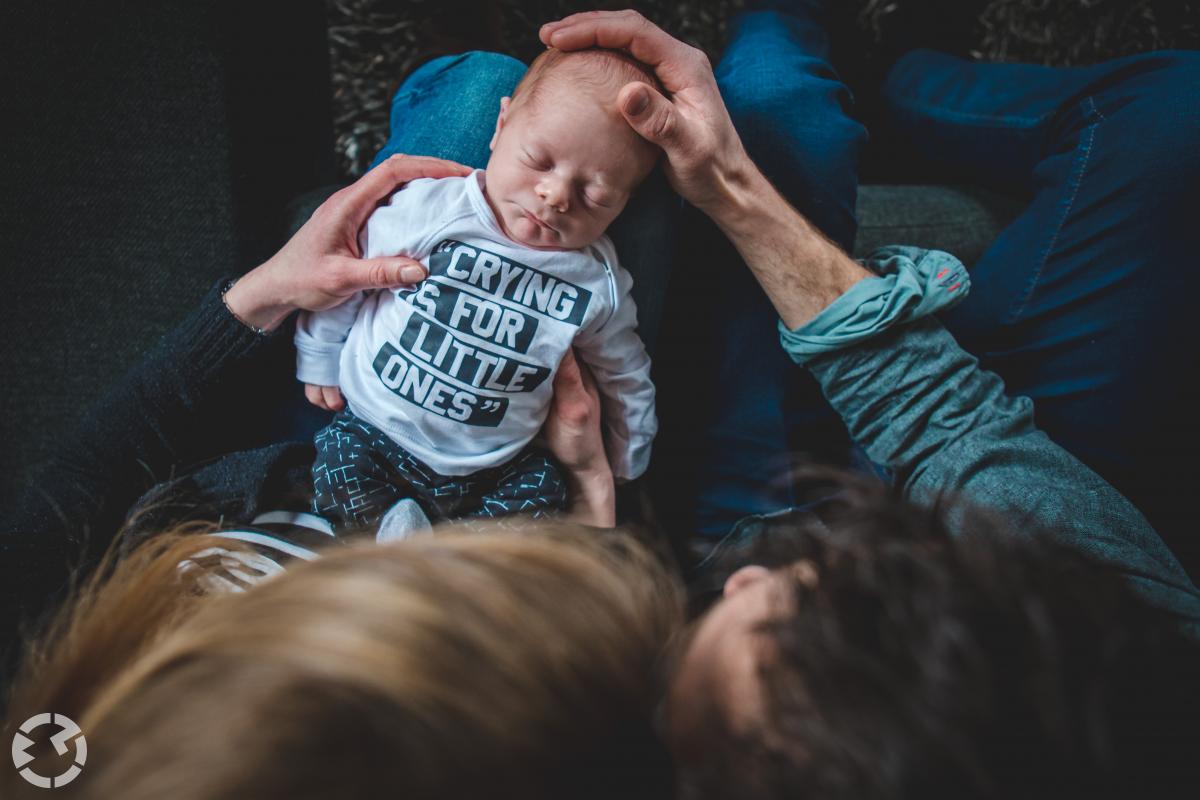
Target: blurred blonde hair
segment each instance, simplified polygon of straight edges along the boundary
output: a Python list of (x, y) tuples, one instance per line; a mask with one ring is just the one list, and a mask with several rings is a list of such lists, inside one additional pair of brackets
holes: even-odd
[[(10, 724), (47, 710), (79, 722), (89, 745), (89, 759), (80, 777), (55, 795), (91, 798), (152, 798), (457, 797), (471, 795), (532, 798), (670, 795), (670, 764), (651, 727), (658, 692), (657, 657), (681, 620), (681, 588), (654, 556), (631, 539), (563, 526), (542, 527), (522, 533), (447, 532), (390, 545), (360, 544), (334, 549), (240, 594), (205, 594), (196, 569), (181, 573), (178, 564), (210, 547), (236, 547), (229, 541), (190, 533), (156, 536), (122, 560), (111, 559), (79, 592), (41, 643), (31, 650), (10, 704)], [(5, 797), (38, 792), (12, 773)]]

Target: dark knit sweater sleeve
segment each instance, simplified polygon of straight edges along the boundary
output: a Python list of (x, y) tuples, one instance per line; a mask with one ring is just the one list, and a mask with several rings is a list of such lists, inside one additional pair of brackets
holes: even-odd
[(172, 476), (176, 469), (219, 454), (211, 451), (229, 408), (231, 396), (255, 390), (244, 385), (244, 375), (254, 374), (254, 362), (265, 358), (273, 336), (259, 335), (234, 318), (222, 301), (223, 280), (209, 291), (196, 309), (155, 345), (136, 366), (101, 397), (61, 441), (53, 458), (42, 468), (16, 508), (8, 509), (0, 529), (0, 647), (9, 644), (16, 622), (35, 618), (58, 600), (74, 569), (92, 564), (107, 548), (132, 504), (153, 485)]

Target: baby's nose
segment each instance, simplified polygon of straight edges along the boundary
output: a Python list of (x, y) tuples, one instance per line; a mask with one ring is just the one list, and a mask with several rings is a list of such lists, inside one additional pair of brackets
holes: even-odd
[(537, 190), (539, 196), (542, 201), (558, 213), (566, 213), (569, 209), (569, 192), (564, 181), (546, 180), (539, 183)]

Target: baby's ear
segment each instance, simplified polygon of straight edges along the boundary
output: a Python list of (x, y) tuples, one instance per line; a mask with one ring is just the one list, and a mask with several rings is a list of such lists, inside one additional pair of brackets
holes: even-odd
[(500, 103), (500, 107), (493, 136), (489, 144), (489, 149), (494, 150), (498, 137), (505, 121), (511, 98), (507, 96), (501, 98)]

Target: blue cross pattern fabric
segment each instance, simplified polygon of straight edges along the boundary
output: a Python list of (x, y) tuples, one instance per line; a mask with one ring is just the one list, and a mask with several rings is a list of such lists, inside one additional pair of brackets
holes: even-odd
[(465, 518), (488, 519), (523, 514), (539, 518), (566, 508), (566, 486), (559, 468), (549, 455), (534, 448), (527, 448), (505, 465), (458, 477), (441, 475), (392, 440), (378, 428), (345, 410), (315, 436), (317, 455), (313, 468), (314, 511), (341, 529), (374, 526), (393, 504), (408, 497), (416, 501), (432, 522)]

